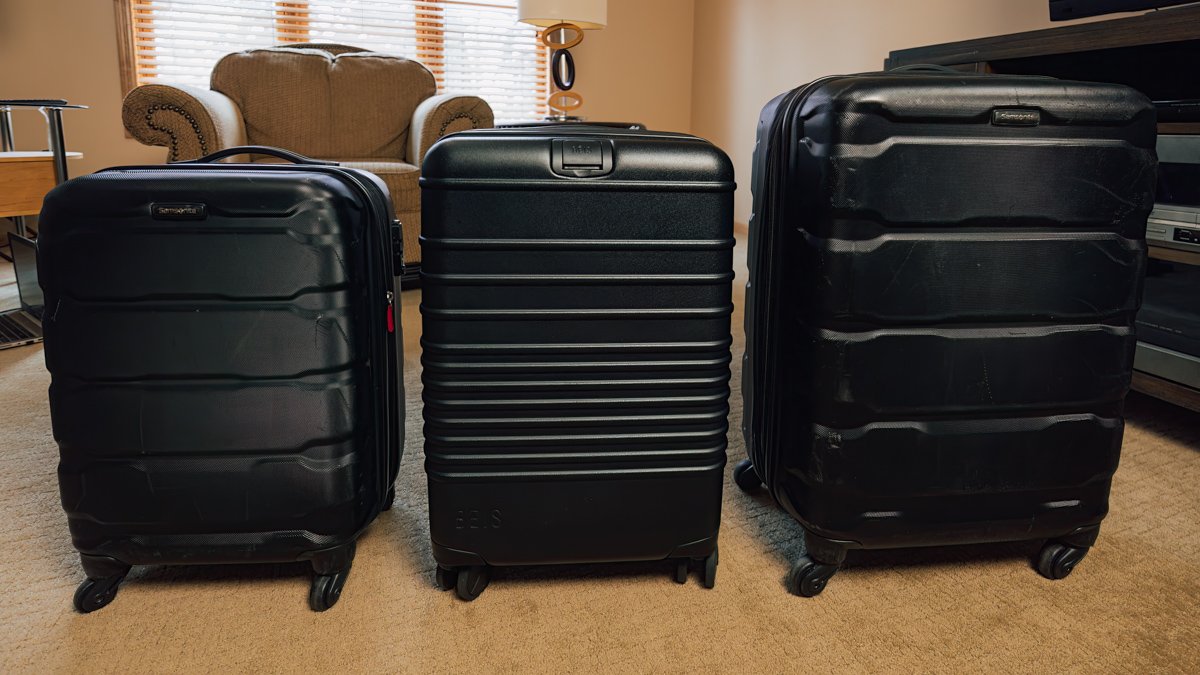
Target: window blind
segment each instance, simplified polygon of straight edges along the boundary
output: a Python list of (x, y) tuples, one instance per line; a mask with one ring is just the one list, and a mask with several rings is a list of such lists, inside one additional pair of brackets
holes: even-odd
[(481, 95), (492, 107), (498, 122), (525, 120), (546, 115), (545, 100), (548, 94), (547, 59), (534, 27), (517, 22), (516, 0), (128, 0), (132, 33), (132, 68), (135, 84), (160, 83), (207, 86), (213, 64), (228, 52), (300, 42), (333, 42), (419, 60), (434, 73), (440, 92)]

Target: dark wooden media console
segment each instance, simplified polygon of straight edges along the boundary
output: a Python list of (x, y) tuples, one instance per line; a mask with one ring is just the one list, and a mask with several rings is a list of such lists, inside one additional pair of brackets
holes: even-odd
[[(1122, 83), (1139, 90), (1154, 100), (1200, 100), (1200, 4), (1151, 11), (1141, 15), (1087, 23), (1070, 24), (1042, 30), (892, 51), (884, 63), (886, 69), (915, 64), (936, 64), (969, 72), (1044, 75), (1074, 80)], [(1200, 391), (1147, 373), (1136, 372), (1132, 388), (1200, 412)], [(1200, 253), (1150, 245), (1149, 257), (1182, 264), (1200, 265)], [(1159, 134), (1200, 134), (1200, 122), (1159, 121)]]

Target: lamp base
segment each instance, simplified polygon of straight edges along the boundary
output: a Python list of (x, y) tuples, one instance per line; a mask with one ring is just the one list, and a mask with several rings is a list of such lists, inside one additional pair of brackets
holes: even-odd
[(568, 22), (561, 22), (544, 28), (539, 35), (540, 42), (551, 50), (551, 72), (554, 87), (546, 100), (552, 114), (545, 119), (552, 122), (574, 121), (569, 113), (583, 105), (583, 97), (572, 90), (575, 84), (575, 70), (574, 59), (568, 49), (582, 42), (584, 36), (583, 29), (576, 25)]

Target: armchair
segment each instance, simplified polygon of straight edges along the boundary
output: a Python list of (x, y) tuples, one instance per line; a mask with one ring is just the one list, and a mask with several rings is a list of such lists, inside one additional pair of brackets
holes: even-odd
[[(420, 212), (419, 167), (430, 146), (440, 137), (457, 131), (494, 126), (493, 112), (485, 101), (475, 96), (437, 95), (434, 75), (419, 62), (342, 45), (306, 43), (266, 49), (254, 49), (226, 55), (213, 68), (209, 90), (192, 86), (152, 84), (140, 86), (125, 96), (122, 113), (125, 127), (140, 143), (168, 147), (168, 161), (186, 160), (229, 147), (246, 144), (274, 146), (376, 173), (386, 182), (403, 232), (406, 275), (411, 278), (420, 263)], [(254, 161), (272, 161), (254, 156)]]

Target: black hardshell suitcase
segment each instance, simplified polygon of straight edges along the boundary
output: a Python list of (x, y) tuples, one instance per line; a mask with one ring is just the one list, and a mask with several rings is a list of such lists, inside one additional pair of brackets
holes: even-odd
[(581, 126), (475, 131), (451, 135), (431, 148), (423, 165), (423, 366), (426, 467), (429, 479), (430, 526), (439, 587), (473, 600), (487, 584), (490, 566), (674, 559), (677, 582), (685, 582), (690, 562), (701, 564), (704, 584), (710, 588), (715, 580), (730, 378), (733, 172), (728, 158), (710, 143), (688, 135)]
[(1119, 454), (1135, 341), (1133, 329), (1145, 266), (1145, 224), (1154, 196), (1155, 118), (1151, 103), (1128, 87), (1031, 77), (913, 72), (828, 77), (775, 98), (762, 111), (754, 162), (743, 380), (744, 432), (750, 459), (734, 468), (735, 481), (746, 491), (765, 483), (775, 500), (805, 527), (808, 552), (787, 577), (790, 591), (807, 597), (819, 593), (851, 549), (1049, 538), (1037, 566), (1050, 579), (1066, 576), (1096, 539)]
[[(89, 612), (110, 603), (130, 565), (310, 561), (316, 574), (309, 605), (320, 612), (336, 603), (350, 568), (358, 535), (392, 501), (402, 439), (394, 297), (400, 257), (387, 187), (374, 175), (268, 148), (232, 148), (189, 163), (110, 169), (66, 182), (47, 194), (40, 220), (39, 275), (45, 295), (45, 360), (52, 377), (50, 400), (54, 434), (60, 448), (59, 478), (62, 502), (87, 578), (74, 596), (77, 610)], [(250, 151), (289, 159), (298, 164), (224, 164), (214, 160)]]

